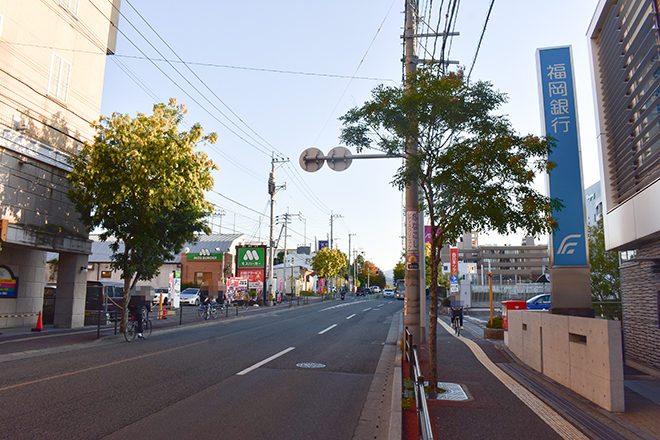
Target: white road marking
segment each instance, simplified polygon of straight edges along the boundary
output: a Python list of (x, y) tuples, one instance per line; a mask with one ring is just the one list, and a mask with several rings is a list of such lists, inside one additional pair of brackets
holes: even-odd
[(364, 309), (363, 312), (365, 312), (370, 310), (373, 308), (369, 307), (371, 308)]
[(237, 373), (237, 375), (241, 376), (246, 374), (256, 369), (277, 358), (295, 349), (295, 347), (290, 347), (256, 364)]
[(351, 315), (346, 318), (347, 320), (352, 318), (353, 317), (357, 315), (355, 314), (353, 314)]
[(320, 335), (321, 335), (332, 329), (337, 326), (337, 324), (333, 324), (333, 325), (325, 329), (318, 333)]
[(565, 419), (528, 390), (522, 386), (510, 376), (492, 362), (475, 342), (469, 339), (460, 336), (456, 336), (454, 330), (438, 317), (437, 321), (451, 334), (466, 344), (481, 363), (515, 395), (552, 428), (556, 432), (563, 438), (567, 440), (589, 440), (586, 436)]

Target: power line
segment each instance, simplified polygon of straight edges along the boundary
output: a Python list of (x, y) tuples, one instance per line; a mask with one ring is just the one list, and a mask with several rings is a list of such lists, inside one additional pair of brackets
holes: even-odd
[(475, 53), (471, 67), (467, 77), (467, 78), (468, 83), (473, 69), (476, 63), (476, 61), (480, 48), (486, 29), (494, 3), (495, 0), (491, 0), (491, 2), (483, 28), (477, 47)]

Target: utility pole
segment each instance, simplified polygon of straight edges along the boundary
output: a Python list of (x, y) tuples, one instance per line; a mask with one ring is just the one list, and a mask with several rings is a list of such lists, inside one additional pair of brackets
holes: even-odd
[(268, 289), (264, 289), (264, 295), (268, 295), (264, 299), (264, 304), (272, 305), (271, 299), (273, 296), (273, 281), (274, 273), (273, 275), (274, 247), (275, 246), (274, 239), (274, 197), (278, 189), (282, 188), (286, 189), (286, 184), (278, 187), (275, 182), (275, 164), (288, 162), (289, 160), (285, 158), (276, 159), (273, 152), (271, 162), (271, 170), (268, 183), (268, 190), (270, 197), (270, 227), (269, 250), (269, 280)]
[[(350, 277), (350, 271), (351, 263), (350, 265), (351, 253), (351, 237), (357, 235), (355, 234), (351, 234), (350, 231), (348, 235), (349, 237), (349, 248), (348, 252), (349, 264), (349, 270), (348, 272)], [(350, 293), (354, 292), (353, 291), (353, 285), (355, 282), (355, 277), (353, 277), (353, 282), (349, 284)]]
[[(410, 182), (405, 191), (406, 211), (405, 284), (405, 308), (404, 324), (409, 330), (413, 337), (413, 341), (418, 344), (424, 341), (421, 330), (420, 283), (420, 272), (419, 265), (420, 259), (419, 232), (420, 220), (418, 186), (418, 182)], [(418, 0), (406, 0), (404, 43), (405, 50), (404, 61), (406, 78), (405, 82), (406, 91), (411, 88), (411, 76), (416, 72), (418, 59), (416, 54), (417, 14)], [(412, 137), (408, 139), (406, 151), (408, 157), (417, 153), (418, 149), (418, 142), (417, 138)], [(409, 159), (406, 159), (406, 166), (410, 166)]]
[(334, 248), (333, 243), (333, 222), (334, 218), (343, 218), (343, 216), (338, 214), (334, 214), (331, 210), (330, 223), (330, 249), (332, 249)]

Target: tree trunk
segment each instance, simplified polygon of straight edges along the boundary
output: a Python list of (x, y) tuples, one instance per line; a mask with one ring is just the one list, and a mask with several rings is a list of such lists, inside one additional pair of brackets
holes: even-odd
[(431, 252), (431, 300), (429, 322), (429, 393), (438, 394), (437, 353), (437, 343), (436, 339), (437, 331), (438, 305), (438, 270), (440, 250), (435, 245), (435, 235), (432, 231)]

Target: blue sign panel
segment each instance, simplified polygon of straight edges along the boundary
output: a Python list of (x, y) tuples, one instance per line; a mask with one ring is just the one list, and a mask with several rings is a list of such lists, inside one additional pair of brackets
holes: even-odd
[(324, 248), (328, 248), (329, 246), (329, 241), (327, 240), (319, 240), (318, 243), (318, 249), (319, 251)]
[(560, 212), (553, 212), (553, 217), (557, 220), (559, 227), (551, 239), (552, 245), (551, 263), (555, 266), (584, 266), (588, 264), (586, 227), (584, 210), (582, 176), (578, 131), (578, 123), (573, 76), (571, 46), (537, 50), (537, 65), (541, 90), (543, 127), (546, 136), (554, 138), (558, 144), (547, 158), (558, 165), (551, 172), (549, 178), (549, 196), (560, 200), (564, 207)]
[(458, 275), (450, 275), (450, 284), (459, 284)]

